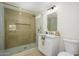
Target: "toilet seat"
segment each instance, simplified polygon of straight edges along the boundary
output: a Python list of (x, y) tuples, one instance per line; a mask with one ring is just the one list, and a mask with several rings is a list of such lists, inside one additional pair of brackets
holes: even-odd
[(60, 56), (74, 56), (74, 55), (67, 52), (61, 52), (57, 55)]

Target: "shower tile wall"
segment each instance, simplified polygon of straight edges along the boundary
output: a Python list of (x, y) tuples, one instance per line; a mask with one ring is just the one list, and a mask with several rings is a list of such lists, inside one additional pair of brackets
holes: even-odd
[(17, 11), (10, 9), (6, 8), (4, 9), (5, 15), (4, 19), (5, 17), (5, 49), (11, 48), (23, 45), (28, 44), (35, 42), (35, 35), (36, 37), (35, 32), (35, 17), (32, 15), (28, 13), (24, 12)]

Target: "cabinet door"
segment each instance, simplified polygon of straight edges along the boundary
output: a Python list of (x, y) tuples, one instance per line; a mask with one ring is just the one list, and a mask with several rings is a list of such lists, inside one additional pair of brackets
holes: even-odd
[(52, 38), (46, 37), (45, 41), (45, 45), (44, 50), (45, 50), (45, 54), (51, 56), (56, 56), (58, 54), (59, 44), (59, 39), (57, 38)]
[(44, 44), (45, 40), (43, 40), (41, 35), (39, 35), (38, 42), (38, 48), (40, 51), (41, 52), (45, 54), (44, 49)]

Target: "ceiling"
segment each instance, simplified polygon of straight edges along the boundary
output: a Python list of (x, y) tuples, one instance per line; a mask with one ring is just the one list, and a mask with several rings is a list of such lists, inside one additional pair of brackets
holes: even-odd
[(36, 15), (37, 15), (42, 12), (48, 9), (54, 5), (54, 3), (52, 2), (7, 2), (8, 4), (13, 5), (17, 7), (18, 7), (31, 11)]

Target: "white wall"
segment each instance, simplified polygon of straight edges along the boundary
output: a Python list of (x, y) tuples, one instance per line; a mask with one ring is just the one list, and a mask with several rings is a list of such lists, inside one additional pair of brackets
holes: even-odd
[[(58, 5), (55, 7), (59, 8), (57, 9), (58, 21), (58, 30), (61, 34), (61, 36), (62, 38), (75, 39), (79, 39), (79, 3), (76, 2), (72, 3), (74, 2), (68, 3), (70, 2), (66, 2), (64, 3), (55, 3)], [(60, 50), (62, 51), (64, 48), (63, 44), (63, 40), (61, 39), (61, 43)]]
[(42, 27), (43, 25), (43, 30), (44, 32), (47, 31), (47, 16), (46, 12), (47, 11), (43, 12), (43, 24)]
[(36, 32), (37, 34), (39, 28), (41, 31), (40, 32), (44, 31), (43, 30), (43, 20), (42, 16), (43, 18), (42, 14), (40, 14), (36, 16)]
[(0, 4), (0, 50), (3, 50), (4, 48), (4, 9), (3, 5)]

